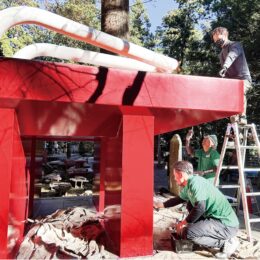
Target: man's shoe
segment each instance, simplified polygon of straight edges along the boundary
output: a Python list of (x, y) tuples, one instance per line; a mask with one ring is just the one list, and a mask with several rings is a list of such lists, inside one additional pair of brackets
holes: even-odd
[(237, 250), (239, 246), (239, 242), (237, 238), (235, 237), (231, 238), (230, 239), (225, 241), (223, 247), (221, 249), (222, 257), (224, 253), (228, 258)]

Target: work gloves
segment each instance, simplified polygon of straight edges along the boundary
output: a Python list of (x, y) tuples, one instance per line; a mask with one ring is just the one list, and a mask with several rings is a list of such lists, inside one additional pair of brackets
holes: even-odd
[(186, 141), (190, 142), (190, 141), (193, 136), (193, 131), (194, 130), (190, 129), (187, 134), (186, 137)]
[(219, 72), (220, 77), (224, 78), (226, 74), (227, 70), (226, 66), (225, 68), (224, 66)]
[(180, 237), (182, 238), (183, 236), (183, 231), (186, 226), (187, 226), (187, 222), (188, 221), (185, 220), (181, 221), (175, 224), (175, 228), (176, 232), (179, 236)]

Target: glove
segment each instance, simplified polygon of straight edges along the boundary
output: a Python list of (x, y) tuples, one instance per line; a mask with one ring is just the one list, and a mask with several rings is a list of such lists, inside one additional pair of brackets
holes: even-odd
[(191, 137), (192, 139), (193, 134), (193, 130), (191, 129), (190, 129), (187, 134), (186, 136), (186, 140), (189, 141), (190, 141)]
[(181, 237), (182, 237), (183, 229), (187, 224), (186, 220), (184, 220), (176, 224), (175, 229), (176, 229), (176, 233)]
[(226, 67), (222, 67), (224, 68), (220, 70), (219, 73), (220, 77), (224, 78), (227, 71), (227, 68)]

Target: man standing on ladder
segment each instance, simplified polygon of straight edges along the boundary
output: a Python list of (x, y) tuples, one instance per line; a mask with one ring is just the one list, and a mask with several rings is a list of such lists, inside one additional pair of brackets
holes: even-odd
[(218, 142), (217, 140), (217, 136), (215, 135), (210, 135), (204, 136), (202, 143), (202, 149), (199, 149), (194, 151), (190, 145), (190, 141), (193, 135), (193, 131), (194, 130), (190, 129), (187, 134), (186, 137), (186, 143), (185, 147), (186, 147), (187, 154), (198, 159), (198, 164), (196, 174), (202, 176), (207, 179), (212, 183), (214, 183), (215, 175), (217, 167), (219, 163), (219, 160), (220, 156), (218, 152), (216, 150)]
[(212, 37), (215, 44), (222, 49), (219, 56), (220, 61), (222, 69), (218, 72), (221, 77), (244, 80), (244, 110), (242, 114), (233, 116), (230, 117), (231, 123), (247, 124), (246, 113), (247, 102), (246, 95), (247, 91), (252, 87), (251, 84), (252, 82), (250, 73), (242, 45), (240, 42), (236, 42), (228, 40), (229, 33), (227, 29), (223, 27), (216, 27), (212, 32)]

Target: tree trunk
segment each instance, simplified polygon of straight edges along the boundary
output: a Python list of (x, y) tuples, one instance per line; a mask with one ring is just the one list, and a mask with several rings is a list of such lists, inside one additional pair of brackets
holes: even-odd
[[(101, 29), (102, 31), (117, 37), (127, 40), (129, 39), (129, 0), (102, 0), (101, 3)], [(101, 50), (101, 52), (105, 52), (108, 53), (108, 51)]]

